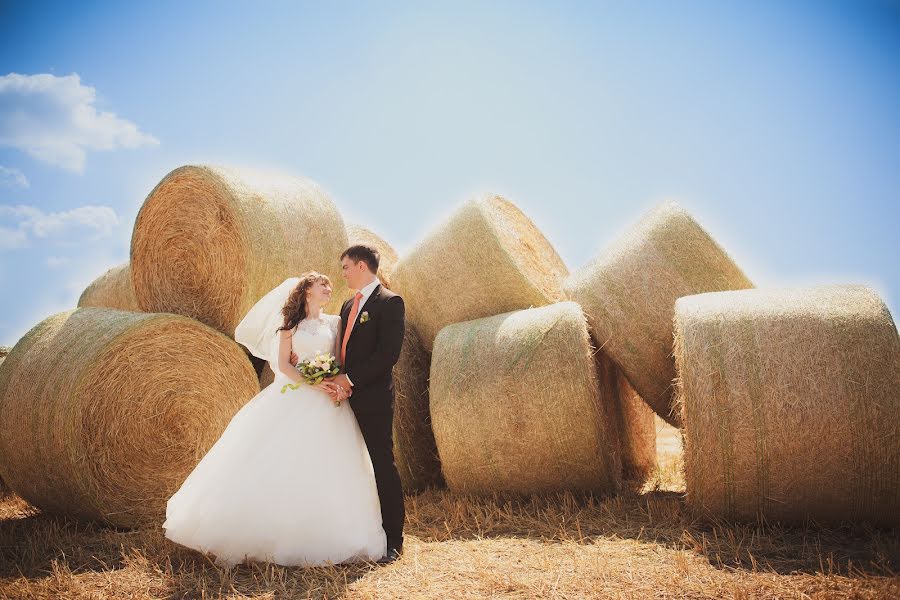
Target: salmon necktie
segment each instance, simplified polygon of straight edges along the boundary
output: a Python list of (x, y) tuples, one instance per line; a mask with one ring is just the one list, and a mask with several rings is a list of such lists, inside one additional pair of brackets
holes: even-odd
[(345, 330), (342, 344), (340, 362), (343, 367), (345, 364), (346, 350), (347, 344), (353, 328), (354, 327), (360, 306), (360, 302), (363, 296), (361, 292), (357, 292), (354, 298), (354, 300), (348, 319), (348, 324)]

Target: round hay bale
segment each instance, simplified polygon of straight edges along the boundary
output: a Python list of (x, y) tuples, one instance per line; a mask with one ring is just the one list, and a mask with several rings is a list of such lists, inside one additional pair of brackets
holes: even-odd
[(393, 430), (395, 445), (395, 458), (405, 492), (417, 492), (429, 487), (437, 487), (443, 484), (439, 458), (431, 425), (428, 384), (431, 359), (411, 325), (407, 324), (400, 357), (393, 370), (393, 379), (395, 391)]
[(450, 325), (442, 329), (435, 340), (430, 379), (432, 425), (444, 476), (450, 488), (459, 492), (483, 493), (501, 492), (534, 493), (563, 490), (617, 491), (621, 483), (621, 463), (618, 451), (616, 425), (611, 416), (616, 398), (616, 388), (603, 388), (597, 376), (586, 320), (579, 306), (571, 301)]
[(130, 262), (126, 262), (110, 269), (93, 281), (82, 293), (78, 302), (78, 307), (104, 307), (137, 312), (141, 310), (137, 302), (132, 283)]
[(259, 391), (255, 372), (239, 346), (222, 334), (194, 320), (175, 315), (139, 313), (97, 308), (83, 308), (54, 315), (35, 326), (17, 344), (0, 367), (0, 472), (9, 487), (40, 509), (123, 526), (162, 522), (166, 502), (216, 440), (235, 413)]
[(675, 355), (678, 368), (678, 393), (683, 412), (687, 502), (695, 511), (729, 519), (764, 519), (784, 522), (863, 520), (895, 526), (900, 524), (900, 337), (887, 307), (874, 291), (864, 286), (822, 286), (803, 289), (776, 289), (702, 294), (679, 299), (675, 307)]
[(348, 246), (359, 244), (364, 244), (373, 247), (378, 251), (380, 256), (379, 267), (377, 275), (384, 285), (390, 289), (390, 276), (391, 272), (398, 261), (398, 257), (393, 247), (382, 238), (370, 230), (360, 226), (352, 224), (347, 225)]
[(342, 218), (325, 192), (312, 181), (278, 174), (209, 166), (183, 166), (166, 175), (146, 199), (136, 219), (131, 245), (131, 262), (135, 293), (140, 307), (149, 312), (169, 312), (192, 317), (233, 337), (235, 326), (258, 299), (289, 277), (311, 270), (322, 272), (331, 278), (334, 286), (333, 300), (327, 311), (336, 313), (348, 292), (341, 274), (339, 256), (347, 246), (347, 236)]
[(407, 320), (416, 326), (426, 350), (431, 352), (437, 332), (446, 325), (554, 302), (562, 298), (561, 282), (568, 274), (565, 264), (545, 237), (515, 205), (501, 196), (489, 195), (465, 203), (444, 223), (416, 246), (396, 264), (391, 274), (391, 288), (406, 300)]
[(675, 300), (679, 297), (706, 292), (749, 288), (754, 286), (727, 254), (690, 215), (674, 202), (665, 202), (651, 211), (636, 225), (616, 240), (593, 261), (572, 275), (563, 285), (569, 298), (581, 304), (588, 317), (594, 335), (605, 351), (620, 365), (634, 389), (660, 416), (673, 425), (679, 425), (678, 415), (672, 411), (675, 369), (672, 353), (672, 321)]
[(656, 469), (656, 414), (633, 388), (618, 365), (602, 351), (597, 351), (595, 358), (602, 389), (616, 389), (616, 422), (619, 435), (619, 447), (622, 458), (622, 478), (632, 482), (643, 483)]

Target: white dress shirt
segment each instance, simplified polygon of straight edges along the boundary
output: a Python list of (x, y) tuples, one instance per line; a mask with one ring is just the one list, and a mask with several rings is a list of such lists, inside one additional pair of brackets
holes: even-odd
[[(372, 282), (362, 288), (358, 292), (362, 294), (362, 298), (360, 299), (359, 308), (360, 312), (355, 316), (358, 319), (363, 307), (377, 286), (381, 284), (380, 280), (376, 277)], [(351, 387), (353, 387), (353, 383), (347, 375), (347, 379)], [(351, 335), (352, 337), (352, 330)]]

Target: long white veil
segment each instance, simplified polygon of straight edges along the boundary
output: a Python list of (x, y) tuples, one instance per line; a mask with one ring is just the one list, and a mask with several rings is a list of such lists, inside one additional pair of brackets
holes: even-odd
[(287, 301), (291, 291), (301, 282), (299, 276), (288, 279), (259, 299), (237, 326), (235, 330), (235, 340), (246, 347), (253, 355), (267, 361), (275, 374), (279, 373), (278, 364), (278, 328), (282, 326), (284, 319), (281, 311)]

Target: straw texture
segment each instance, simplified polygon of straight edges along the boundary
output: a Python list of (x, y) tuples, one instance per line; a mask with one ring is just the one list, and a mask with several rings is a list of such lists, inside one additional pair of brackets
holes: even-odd
[(429, 487), (441, 486), (443, 482), (437, 450), (431, 423), (428, 382), (431, 357), (424, 348), (412, 325), (407, 324), (400, 357), (393, 370), (393, 379), (395, 391), (393, 430), (396, 462), (405, 492), (417, 492)]
[(617, 416), (620, 434), (619, 438), (622, 457), (623, 477), (631, 481), (643, 482), (657, 469), (657, 455), (655, 413), (637, 393), (630, 384), (621, 369), (616, 368), (617, 388), (620, 408)]
[(675, 354), (679, 372), (678, 391), (683, 410), (687, 501), (695, 511), (725, 518), (800, 521), (810, 518), (821, 521), (863, 520), (897, 526), (900, 522), (900, 337), (887, 307), (874, 291), (864, 286), (825, 286), (801, 289), (776, 289), (701, 294), (677, 300), (675, 311)]
[[(0, 457), (0, 496), (4, 496), (9, 492), (8, 488), (4, 482), (2, 478), (2, 457)], [(0, 365), (1, 367), (11, 348), (7, 346), (0, 346)]]
[(141, 311), (134, 293), (132, 282), (130, 263), (126, 262), (108, 270), (92, 282), (82, 293), (78, 302), (78, 307), (104, 307), (130, 311)]
[(135, 293), (140, 306), (147, 311), (176, 313), (194, 318), (232, 336), (236, 325), (258, 299), (289, 277), (311, 270), (322, 272), (330, 277), (334, 286), (333, 300), (327, 312), (337, 312), (348, 291), (340, 272), (339, 256), (347, 246), (347, 236), (342, 218), (325, 192), (310, 180), (277, 174), (211, 166), (183, 166), (169, 173), (148, 196), (137, 217), (131, 242), (131, 262)]
[(259, 391), (255, 372), (240, 347), (223, 335), (191, 319), (175, 315), (126, 312), (111, 309), (85, 308), (54, 315), (38, 324), (20, 340), (0, 367), (0, 473), (8, 485), (27, 501), (47, 512), (65, 513), (83, 519), (102, 520), (118, 526), (132, 526), (143, 523), (158, 524), (164, 515), (165, 503), (222, 432), (234, 414)]
[(725, 252), (690, 215), (674, 202), (665, 202), (654, 209), (590, 263), (570, 277), (564, 285), (568, 297), (582, 305), (598, 342), (622, 368), (632, 386), (657, 413), (671, 424), (679, 425), (678, 415), (672, 411), (675, 369), (672, 353), (672, 319), (675, 300), (683, 296), (707, 292), (751, 288), (752, 283)]
[(443, 472), (449, 487), (458, 492), (489, 493), (496, 491), (531, 493), (565, 489), (607, 491), (617, 491), (621, 483), (621, 463), (616, 445), (616, 427), (613, 417), (616, 389), (602, 389), (596, 373), (586, 320), (579, 306), (571, 301), (450, 325), (441, 330), (435, 342), (430, 381), (432, 423)]
[(566, 266), (548, 241), (527, 217), (510, 201), (498, 195), (488, 195), (465, 203), (446, 221), (399, 260), (391, 275), (391, 288), (405, 298), (408, 319), (417, 327), (426, 350), (431, 352), (437, 332), (445, 325), (554, 302), (562, 297), (561, 281), (568, 275)]

